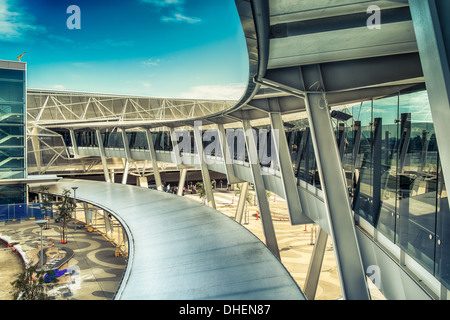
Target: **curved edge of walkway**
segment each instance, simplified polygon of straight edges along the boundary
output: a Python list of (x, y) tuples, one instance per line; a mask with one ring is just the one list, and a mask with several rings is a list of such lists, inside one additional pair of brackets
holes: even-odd
[(115, 298), (122, 300), (255, 300), (305, 300), (305, 297), (296, 282), (283, 265), (257, 237), (235, 221), (212, 208), (180, 196), (135, 186), (84, 180), (63, 179), (49, 186), (51, 193), (61, 194), (63, 190), (77, 187), (77, 199), (97, 206), (112, 214), (122, 225), (127, 235), (129, 247), (127, 267)]

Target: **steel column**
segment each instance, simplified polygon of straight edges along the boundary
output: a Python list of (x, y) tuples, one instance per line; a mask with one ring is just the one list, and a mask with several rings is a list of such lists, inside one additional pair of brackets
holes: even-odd
[[(305, 102), (310, 126), (315, 155), (321, 182), (325, 206), (328, 214), (329, 226), (335, 249), (336, 261), (344, 299), (370, 299), (365, 273), (361, 257), (355, 229), (354, 221), (349, 201), (347, 187), (337, 144), (332, 125), (329, 109), (323, 93), (306, 93)], [(320, 71), (315, 75), (320, 77)]]
[(243, 214), (246, 202), (246, 200), (248, 193), (249, 183), (247, 182), (243, 182), (241, 185), (241, 189), (240, 193), (237, 207), (235, 217), (235, 221), (236, 221), (241, 224), (242, 224), (242, 222)]
[(160, 175), (159, 168), (157, 163), (156, 154), (154, 147), (154, 144), (151, 132), (149, 129), (146, 129), (146, 135), (147, 143), (149, 150), (150, 156), (152, 163), (152, 165), (155, 181), (156, 186), (158, 191), (163, 191), (163, 187), (162, 180)]
[(272, 158), (275, 152), (278, 162), (279, 168), (281, 175), (281, 180), (283, 187), (291, 224), (294, 225), (312, 223), (312, 220), (306, 216), (303, 212), (297, 188), (297, 183), (294, 174), (290, 152), (285, 133), (281, 113), (277, 112), (273, 112), (269, 114), (271, 126), (271, 131), (275, 149), (272, 152)]
[(180, 174), (180, 180), (179, 182), (177, 194), (178, 196), (182, 196), (183, 194), (183, 189), (185, 184), (187, 173), (187, 169), (181, 169)]
[(172, 143), (172, 162), (176, 164), (177, 168), (180, 169), (182, 168), (182, 161), (178, 144), (178, 140), (174, 131), (173, 128), (171, 128), (169, 129), (170, 135), (170, 139)]
[(224, 164), (224, 166), (227, 178), (229, 184), (233, 184), (235, 183), (242, 182), (242, 180), (236, 177), (234, 173), (233, 164), (232, 166), (233, 161), (231, 157), (230, 151), (227, 144), (226, 133), (223, 124), (219, 124), (217, 125), (218, 129), (218, 133), (219, 141), (222, 153)]
[(271, 215), (270, 208), (262, 175), (258, 154), (257, 146), (254, 134), (249, 120), (243, 120), (243, 126), (245, 139), (253, 180), (255, 190), (257, 198), (262, 224), (267, 246), (278, 259), (280, 259), (280, 255), (275, 232)]
[(122, 136), (123, 144), (125, 152), (125, 157), (126, 155), (124, 169), (122, 179), (122, 184), (127, 184), (128, 175), (129, 171), (130, 162), (131, 158), (131, 154), (129, 146), (129, 143), (125, 129), (122, 128)]
[(105, 154), (102, 137), (100, 131), (101, 130), (96, 129), (96, 135), (99, 149), (101, 158), (104, 175), (105, 177), (105, 181), (111, 183), (111, 181), (108, 168), (107, 161)]
[(216, 207), (214, 196), (212, 190), (211, 180), (205, 157), (200, 129), (198, 126), (194, 126), (194, 140), (197, 151), (197, 156), (200, 164), (203, 182), (204, 188), (206, 194), (207, 202), (209, 206), (215, 209)]
[(74, 158), (78, 158), (79, 156), (78, 147), (74, 131), (75, 130), (71, 129), (69, 130), (71, 139), (73, 152), (74, 154)]
[(325, 254), (326, 246), (328, 238), (328, 234), (321, 228), (319, 228), (319, 231), (313, 251), (305, 282), (305, 286), (303, 291), (308, 300), (314, 300), (317, 289), (322, 266), (323, 260)]

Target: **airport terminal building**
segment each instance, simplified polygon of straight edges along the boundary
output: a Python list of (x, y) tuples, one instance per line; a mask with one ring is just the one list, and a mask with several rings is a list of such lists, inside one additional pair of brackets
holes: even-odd
[[(44, 180), (56, 195), (63, 189), (78, 186), (77, 199), (105, 209), (121, 222), (128, 239), (129, 262), (116, 299), (314, 299), (327, 238), (332, 239), (343, 299), (369, 300), (368, 278), (375, 283), (387, 299), (417, 299), (448, 300), (450, 286), (450, 211), (445, 182), (450, 182), (450, 75), (450, 4), (447, 0), (371, 1), (235, 0), (248, 50), (249, 73), (248, 86), (239, 101), (217, 101), (172, 99), (102, 94), (93, 92), (71, 92), (26, 88), (26, 71), (34, 66), (23, 62), (0, 61), (0, 191), (1, 219), (10, 219), (10, 207), (27, 204), (29, 191)], [(311, 260), (306, 287), (299, 289), (283, 267), (266, 193), (266, 189), (286, 200), (291, 225), (317, 224), (320, 229)], [(242, 186), (245, 193), (250, 183), (254, 188), (265, 238), (264, 245), (257, 243), (237, 224), (217, 215), (210, 181), (216, 177)], [(183, 198), (163, 193), (166, 172), (176, 172), (176, 184), (183, 188), (188, 170), (197, 172), (205, 187), (207, 206), (191, 207)], [(169, 274), (161, 270), (176, 266), (177, 272)], [(142, 212), (140, 203), (155, 203)], [(242, 212), (237, 211), (235, 221), (241, 222)], [(132, 177), (136, 186), (127, 185)], [(260, 272), (254, 273), (256, 263)]]

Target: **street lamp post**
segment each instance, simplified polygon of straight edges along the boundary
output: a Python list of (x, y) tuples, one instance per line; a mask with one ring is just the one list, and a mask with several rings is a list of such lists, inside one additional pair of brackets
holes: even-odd
[(38, 220), (34, 222), (40, 226), (41, 232), (41, 239), (40, 262), (40, 268), (42, 271), (43, 267), (43, 227), (47, 222), (47, 220)]
[(76, 189), (77, 191), (78, 187), (72, 187), (72, 188), (74, 192), (75, 209), (74, 214), (74, 232), (76, 232)]

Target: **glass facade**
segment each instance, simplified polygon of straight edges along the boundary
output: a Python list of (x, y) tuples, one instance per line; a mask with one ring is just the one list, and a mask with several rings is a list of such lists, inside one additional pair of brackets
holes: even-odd
[[(25, 146), (26, 140), (26, 73), (25, 68), (23, 63), (7, 63), (7, 66), (3, 64), (0, 67), (0, 179), (18, 179), (26, 177), (26, 150)], [(1, 189), (0, 204), (24, 203), (26, 198), (25, 189), (25, 185), (4, 185)]]
[[(347, 180), (347, 184), (353, 211), (367, 221), (437, 278), (450, 289), (450, 253), (447, 239), (450, 235), (446, 228), (450, 217), (448, 200), (439, 159), (439, 154), (426, 90), (417, 92), (401, 93), (395, 96), (365, 102), (338, 110), (352, 117), (346, 121), (337, 117), (333, 119), (338, 147), (340, 152)], [(288, 134), (293, 136), (291, 148), (293, 165), (298, 178), (311, 184), (320, 187), (307, 119), (291, 122), (294, 127)]]

